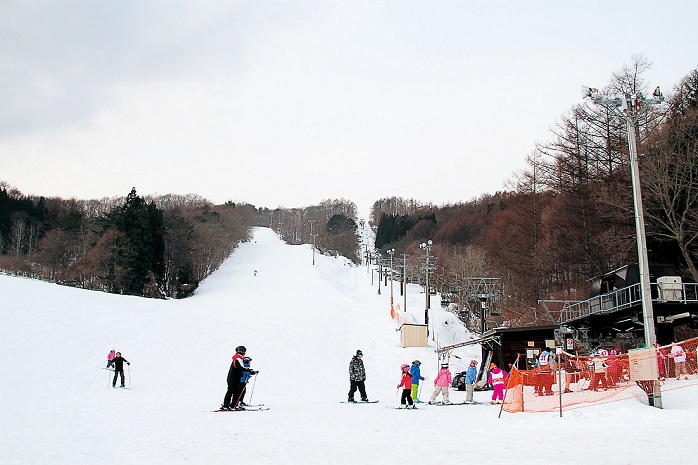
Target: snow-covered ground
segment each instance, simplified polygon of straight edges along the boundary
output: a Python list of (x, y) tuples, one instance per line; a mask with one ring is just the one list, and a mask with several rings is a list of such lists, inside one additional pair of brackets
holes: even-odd
[[(400, 348), (397, 326), (389, 317), (389, 287), (379, 295), (366, 266), (354, 266), (344, 259), (316, 255), (313, 267), (311, 247), (286, 245), (269, 229), (256, 229), (254, 240), (244, 244), (187, 300), (159, 301), (80, 290), (31, 280), (0, 276), (0, 463), (5, 464), (312, 464), (480, 463), (535, 464), (620, 464), (693, 463), (692, 436), (698, 429), (698, 388), (687, 388), (664, 393), (664, 410), (648, 407), (635, 400), (552, 414), (499, 414), (499, 407), (487, 405), (442, 407), (423, 405), (416, 411), (396, 410), (400, 365), (420, 358), (427, 381), (420, 397), (427, 401), (437, 367), (434, 340), (428, 348)], [(237, 345), (245, 345), (258, 373), (252, 394), (253, 403), (264, 402), (271, 410), (258, 412), (211, 413), (222, 402), (231, 357)], [(347, 405), (348, 363), (357, 349), (363, 350), (369, 396), (379, 404)], [(436, 303), (431, 312), (435, 335), (442, 345), (468, 340), (472, 335)], [(131, 363), (127, 389), (111, 388), (108, 371), (102, 369), (108, 351), (115, 347)], [(421, 323), (424, 298), (417, 286), (408, 288), (408, 316)], [(479, 358), (479, 347), (456, 350), (451, 371), (462, 371), (470, 358)], [(476, 400), (487, 401), (491, 392), (476, 392)], [(452, 391), (452, 401), (462, 401), (465, 393)], [(394, 286), (395, 302), (401, 302), (398, 285)]]

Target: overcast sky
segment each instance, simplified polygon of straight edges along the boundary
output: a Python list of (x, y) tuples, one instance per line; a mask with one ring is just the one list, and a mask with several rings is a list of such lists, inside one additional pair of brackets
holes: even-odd
[(696, 8), (694, 1), (383, 1), (212, 1), (84, 0), (52, 1), (0, 0), (0, 178), (28, 195), (94, 198), (126, 195), (134, 185), (140, 195), (196, 193), (216, 203), (242, 201), (261, 207), (304, 207), (332, 197), (353, 200), (364, 215), (376, 199), (395, 195), (439, 204), (463, 201), (500, 190), (538, 143), (548, 140), (553, 122), (580, 100), (580, 84), (601, 87), (635, 55), (642, 54), (654, 64), (645, 76), (651, 89), (659, 84), (667, 95), (678, 81), (698, 66)]

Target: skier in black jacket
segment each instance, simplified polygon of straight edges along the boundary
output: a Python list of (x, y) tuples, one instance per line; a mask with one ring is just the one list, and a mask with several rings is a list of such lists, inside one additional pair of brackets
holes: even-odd
[(113, 387), (116, 387), (116, 383), (119, 375), (121, 376), (121, 387), (125, 387), (125, 379), (123, 367), (124, 362), (130, 366), (130, 364), (127, 360), (122, 357), (120, 352), (117, 352), (115, 357), (112, 362), (114, 367), (115, 373), (113, 380)]
[(365, 385), (366, 375), (363, 363), (361, 359), (363, 354), (361, 350), (357, 350), (356, 355), (352, 357), (352, 359), (349, 365), (350, 385), (350, 389), (348, 395), (348, 402), (355, 402), (354, 395), (357, 389), (359, 390), (362, 401), (367, 402), (368, 398), (365, 389)]

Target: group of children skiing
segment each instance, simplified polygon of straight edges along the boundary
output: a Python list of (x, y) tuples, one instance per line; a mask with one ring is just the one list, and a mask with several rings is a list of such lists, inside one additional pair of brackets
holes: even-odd
[[(419, 402), (418, 398), (419, 390), (419, 383), (425, 379), (421, 374), (421, 364), (420, 360), (414, 360), (411, 366), (404, 363), (401, 367), (401, 379), (397, 388), (403, 387), (400, 403), (405, 408), (416, 408), (415, 402)], [(440, 393), (442, 397), (442, 404), (447, 405), (451, 404), (449, 397), (449, 389), (452, 384), (453, 380), (448, 363), (442, 363), (434, 381), (434, 390), (428, 403), (435, 404)], [(489, 369), (488, 384), (492, 385), (493, 391), (491, 403), (503, 403), (504, 389), (508, 376), (507, 372), (491, 363)], [(477, 377), (477, 360), (472, 360), (466, 372), (465, 382), (466, 388), (466, 399), (464, 403), (473, 403), (474, 384)]]
[[(227, 378), (227, 390), (220, 410), (233, 410), (245, 408), (244, 398), (246, 391), (246, 387), (251, 377), (259, 373), (251, 368), (251, 357), (246, 356), (246, 346), (238, 346), (232, 359)], [(405, 364), (401, 365), (401, 378), (397, 388), (402, 390), (400, 405), (406, 408), (416, 408), (415, 404), (418, 400), (420, 382), (426, 380), (421, 374), (421, 364), (420, 360), (414, 360), (411, 365)], [(365, 388), (366, 375), (362, 359), (363, 355), (362, 350), (357, 350), (349, 364), (350, 384), (350, 390), (348, 394), (348, 402), (355, 402), (354, 396), (358, 389), (362, 402), (369, 402)], [(429, 404), (435, 404), (440, 393), (442, 397), (442, 404), (446, 405), (451, 404), (449, 397), (449, 389), (452, 384), (453, 380), (448, 363), (442, 363), (439, 371), (434, 380), (434, 390), (430, 397)], [(491, 362), (489, 369), (488, 383), (493, 387), (492, 404), (503, 402), (503, 395), (508, 373)], [(116, 387), (117, 378), (121, 376), (121, 387), (125, 387), (125, 380), (123, 364), (131, 365), (121, 354), (112, 349), (107, 356), (107, 369), (113, 367), (115, 373), (111, 386)], [(466, 398), (464, 403), (474, 403), (473, 396), (474, 386), (477, 376), (477, 361), (472, 359), (465, 375)]]

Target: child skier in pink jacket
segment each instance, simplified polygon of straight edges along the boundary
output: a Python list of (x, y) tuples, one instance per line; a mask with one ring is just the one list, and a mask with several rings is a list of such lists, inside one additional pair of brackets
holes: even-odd
[(491, 363), (490, 368), (490, 373), (488, 377), (488, 383), (493, 386), (492, 404), (498, 403), (502, 403), (504, 398), (504, 387), (508, 376), (507, 372), (499, 368), (493, 363)]
[(435, 400), (439, 393), (443, 394), (442, 395), (444, 404), (450, 404), (449, 397), (449, 387), (452, 382), (452, 376), (449, 370), (448, 364), (441, 364), (441, 368), (434, 380), (435, 389), (433, 393), (430, 398), (429, 404), (433, 404)]

